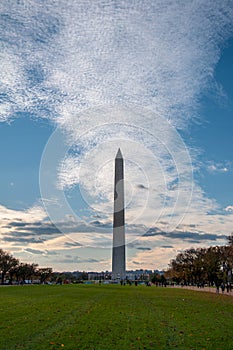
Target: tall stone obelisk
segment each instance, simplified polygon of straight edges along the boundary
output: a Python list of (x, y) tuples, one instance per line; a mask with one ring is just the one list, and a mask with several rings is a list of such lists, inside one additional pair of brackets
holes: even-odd
[(113, 226), (113, 238), (112, 261), (112, 280), (121, 279), (125, 279), (126, 275), (125, 260), (125, 224), (124, 201), (124, 163), (120, 148), (118, 151), (115, 160), (115, 171), (114, 194), (114, 203)]

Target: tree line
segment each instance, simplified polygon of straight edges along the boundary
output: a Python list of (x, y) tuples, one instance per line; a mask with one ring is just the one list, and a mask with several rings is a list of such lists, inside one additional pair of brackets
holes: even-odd
[(206, 248), (191, 248), (179, 253), (170, 263), (168, 269), (165, 273), (165, 277), (173, 282), (194, 285), (202, 285), (206, 284), (211, 285), (219, 285), (222, 283), (232, 283), (233, 255), (233, 233), (228, 238), (228, 243), (224, 246), (214, 246)]
[(17, 284), (24, 283), (29, 280), (36, 279), (41, 283), (45, 283), (50, 276), (51, 276), (52, 272), (52, 268), (41, 268), (36, 264), (24, 263), (14, 257), (10, 253), (0, 249), (0, 264), (1, 282), (2, 286), (7, 280), (9, 284), (13, 284), (14, 280)]

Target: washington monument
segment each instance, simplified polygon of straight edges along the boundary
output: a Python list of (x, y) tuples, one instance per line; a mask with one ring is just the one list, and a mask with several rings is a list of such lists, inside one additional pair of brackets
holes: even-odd
[(124, 163), (120, 148), (118, 151), (115, 160), (115, 171), (114, 194), (114, 202), (113, 225), (113, 238), (112, 261), (112, 280), (121, 279), (125, 279), (126, 275), (125, 258), (125, 230), (124, 195)]

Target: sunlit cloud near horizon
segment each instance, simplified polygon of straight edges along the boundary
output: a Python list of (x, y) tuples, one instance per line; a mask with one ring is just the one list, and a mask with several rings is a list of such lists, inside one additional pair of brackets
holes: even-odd
[(205, 171), (210, 176), (231, 176), (233, 159), (215, 160), (212, 153), (203, 163), (201, 147), (191, 130), (203, 124), (202, 105), (206, 97), (211, 95), (214, 100), (227, 100), (227, 94), (217, 80), (215, 72), (224, 48), (233, 35), (233, 7), (231, 1), (136, 1), (131, 3), (126, 1), (36, 1), (9, 1), (0, 3), (1, 19), (1, 65), (0, 120), (3, 124), (10, 123), (13, 129), (15, 119), (28, 118), (38, 125), (43, 120), (54, 128), (43, 151), (38, 169), (41, 197), (35, 197), (34, 205), (29, 208), (11, 208), (0, 199), (0, 232), (1, 248), (11, 251), (15, 256), (60, 270), (111, 270), (111, 260), (114, 162), (117, 149), (121, 148), (125, 162), (126, 233), (127, 251), (127, 268), (165, 268), (177, 252), (190, 247), (224, 244), (226, 236), (232, 231), (233, 215), (233, 200), (223, 206), (215, 195), (207, 192), (197, 175)]

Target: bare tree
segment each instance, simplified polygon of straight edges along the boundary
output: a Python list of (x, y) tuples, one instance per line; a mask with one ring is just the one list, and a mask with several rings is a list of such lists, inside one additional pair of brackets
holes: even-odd
[(41, 284), (46, 282), (48, 278), (52, 275), (52, 268), (39, 268), (37, 271), (38, 276), (39, 274), (40, 282)]
[(1, 280), (1, 284), (4, 284), (5, 280), (5, 277), (8, 272), (15, 266), (16, 266), (17, 262), (17, 261), (12, 255), (7, 252), (0, 249), (0, 264)]
[(38, 266), (37, 264), (19, 263), (21, 264), (17, 267), (16, 272), (17, 281), (20, 282), (20, 281), (25, 284), (26, 280), (31, 280), (36, 274), (36, 270)]
[(227, 237), (228, 241), (228, 245), (233, 246), (233, 232)]

